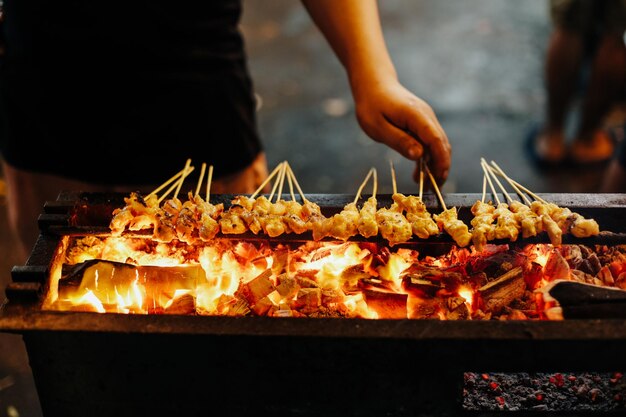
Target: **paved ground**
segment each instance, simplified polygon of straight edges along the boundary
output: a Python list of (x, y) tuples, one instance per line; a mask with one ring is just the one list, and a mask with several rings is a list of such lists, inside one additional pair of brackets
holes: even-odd
[[(386, 38), (402, 83), (433, 106), (453, 145), (453, 166), (443, 192), (480, 192), (482, 178), (479, 157), (495, 160), (517, 180), (537, 192), (593, 192), (598, 189), (603, 170), (564, 169), (549, 171), (538, 170), (524, 154), (524, 138), (528, 129), (541, 118), (545, 99), (542, 83), (542, 63), (550, 26), (545, 2), (477, 0), (470, 2), (459, 0), (387, 0), (380, 3)], [(260, 100), (259, 121), (271, 166), (286, 159), (291, 162), (305, 193), (354, 193), (370, 167), (376, 166), (380, 174), (379, 193), (390, 192), (389, 159), (394, 160), (400, 192), (417, 193), (417, 186), (411, 181), (412, 164), (387, 148), (368, 139), (357, 126), (345, 74), (323, 38), (311, 23), (300, 3), (291, 0), (255, 1), (246, 0), (244, 22), (251, 68)], [(37, 416), (40, 412), (20, 336), (0, 335), (0, 416)], [(11, 267), (17, 263), (6, 227), (5, 208), (0, 181), (0, 288), (5, 288)]]

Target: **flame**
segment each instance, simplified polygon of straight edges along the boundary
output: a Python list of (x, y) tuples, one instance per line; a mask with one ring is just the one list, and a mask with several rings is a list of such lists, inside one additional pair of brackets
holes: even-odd
[(474, 294), (473, 290), (470, 287), (466, 286), (461, 286), (458, 290), (458, 295), (464, 299), (471, 313), (472, 309)]
[(397, 253), (392, 253), (389, 258), (388, 262), (384, 265), (378, 268), (378, 272), (380, 277), (385, 280), (392, 282), (395, 290), (402, 292), (401, 288), (402, 280), (402, 273), (412, 264), (402, 256)]
[[(216, 239), (212, 242), (195, 246), (148, 243), (140, 239), (87, 237), (71, 246), (69, 238), (63, 240), (64, 252), (60, 250), (51, 269), (54, 273), (44, 308), (59, 310), (82, 310), (131, 314), (159, 314), (174, 306), (176, 312), (191, 310), (198, 314), (262, 315), (292, 317), (307, 315), (325, 315), (374, 319), (384, 317), (388, 308), (397, 313), (406, 303), (407, 317), (450, 319), (461, 317), (455, 307), (447, 302), (449, 297), (463, 297), (470, 319), (491, 317), (473, 289), (480, 283), (465, 272), (465, 264), (472, 264), (469, 252), (456, 249), (438, 257), (427, 256), (419, 261), (416, 250), (380, 248), (369, 243), (349, 242), (308, 242), (300, 246)], [(550, 279), (542, 269), (551, 251), (556, 249), (550, 245), (530, 245), (523, 251), (528, 260), (542, 267), (533, 266), (533, 290), (544, 287)], [(87, 263), (79, 277), (61, 289), (62, 264), (71, 265), (93, 260), (103, 262)], [(373, 291), (377, 298), (365, 298), (363, 291)], [(175, 304), (180, 297), (191, 296), (191, 300)], [(497, 252), (489, 254), (471, 254), (475, 257), (491, 256)], [(404, 280), (406, 273), (415, 274), (410, 280)], [(533, 317), (543, 318), (539, 309)], [(428, 274), (421, 280), (421, 273)], [(537, 309), (543, 308), (536, 302)]]
[(105, 313), (106, 311), (102, 303), (98, 298), (92, 291), (88, 290), (84, 295), (77, 300), (77, 304), (84, 304), (92, 306), (98, 313)]

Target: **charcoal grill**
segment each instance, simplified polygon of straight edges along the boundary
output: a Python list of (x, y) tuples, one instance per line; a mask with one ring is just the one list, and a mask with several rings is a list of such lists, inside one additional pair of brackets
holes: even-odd
[[(626, 370), (626, 318), (577, 319), (558, 321), (449, 321), (427, 320), (187, 316), (180, 315), (128, 315), (49, 311), (40, 309), (50, 267), (58, 255), (61, 236), (106, 233), (113, 208), (122, 206), (124, 194), (64, 193), (46, 204), (39, 220), (41, 233), (26, 264), (12, 268), (12, 281), (6, 290), (8, 300), (0, 311), (0, 331), (22, 334), (45, 416), (123, 416), (222, 415), (379, 416), (461, 415), (462, 372), (470, 371), (509, 372), (591, 371)], [(613, 232), (584, 240), (589, 243), (626, 244), (626, 195), (614, 194), (583, 195), (543, 194), (543, 198), (597, 220), (602, 230)], [(459, 217), (469, 223), (469, 208), (481, 195), (452, 194), (445, 196), (447, 206), (459, 207)], [(354, 197), (347, 195), (310, 195), (327, 213), (336, 212)], [(408, 242), (423, 247), (451, 246), (452, 241), (444, 236), (424, 242)], [(431, 212), (441, 210), (434, 196), (428, 195), (423, 199)], [(233, 196), (213, 196), (211, 201), (228, 203)], [(378, 196), (380, 206), (390, 204), (390, 196)]]

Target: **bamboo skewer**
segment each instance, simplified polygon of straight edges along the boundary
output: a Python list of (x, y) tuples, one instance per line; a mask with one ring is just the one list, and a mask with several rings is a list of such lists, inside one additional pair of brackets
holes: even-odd
[(300, 186), (294, 173), (289, 164), (287, 164), (288, 169), (291, 177), (292, 177), (294, 183), (304, 203), (308, 201), (305, 196)]
[(191, 172), (190, 170), (187, 174), (187, 170), (190, 166), (191, 160), (192, 159), (188, 158), (185, 165), (185, 172), (181, 177), (181, 178), (178, 183), (178, 187), (177, 187), (173, 198), (177, 198), (178, 195), (186, 177)]
[[(171, 185), (169, 189), (158, 198), (157, 203), (159, 204), (175, 189), (179, 188), (186, 177), (187, 176), (196, 168), (192, 166), (188, 168), (187, 166), (185, 170), (183, 170), (183, 174), (178, 181)], [(176, 198), (176, 195), (173, 197)]]
[(287, 170), (287, 162), (283, 160), (283, 165), (279, 178), (279, 185), (277, 191), (276, 202), (280, 201), (282, 197), (282, 192), (285, 178)]
[(484, 158), (481, 158), (481, 166), (484, 172), (484, 174), (490, 186), (493, 195), (495, 200), (498, 205), (500, 204), (500, 201), (497, 195), (497, 193), (493, 184), (490, 177), (488, 169), (485, 164), (484, 162)]
[(290, 195), (291, 195), (292, 201), (296, 201), (296, 198), (294, 192), (293, 180), (291, 170), (290, 171), (288, 164), (286, 168), (286, 171), (287, 177)]
[(390, 159), (390, 167), (391, 171), (392, 183), (393, 194), (396, 194), (397, 192), (397, 188), (395, 171), (394, 166), (392, 161)]
[(493, 169), (487, 164), (486, 160), (482, 159), (481, 163), (484, 163), (484, 165), (488, 172), (489, 172), (493, 179), (501, 190), (506, 199), (508, 203), (511, 203), (513, 200), (509, 194), (499, 180), (493, 171)]
[(185, 172), (185, 168), (182, 169), (182, 170), (177, 173), (158, 187), (148, 194), (146, 197), (150, 196), (157, 193), (177, 179)]
[(271, 202), (277, 190), (280, 180), (280, 175), (283, 173), (284, 165), (283, 163), (279, 163), (280, 169), (277, 174), (277, 178), (275, 179), (273, 184), (272, 189), (268, 198), (269, 201)]
[(373, 170), (373, 188), (372, 195), (375, 199), (377, 192), (377, 172), (376, 168), (372, 168)]
[(362, 191), (364, 187), (367, 183), (372, 175), (374, 170), (374, 168), (371, 168), (363, 181), (360, 186), (353, 202), (355, 204), (357, 203), (361, 195)]
[(250, 198), (254, 199), (265, 187), (280, 170), (282, 167), (282, 163), (279, 163), (263, 182), (251, 196)]
[(421, 202), (422, 200), (423, 195), (424, 175), (424, 168), (423, 170), (424, 163), (423, 158), (420, 158), (419, 167), (419, 198)]
[(213, 165), (210, 165), (209, 168), (207, 180), (206, 191), (206, 197), (205, 201), (208, 202), (210, 201), (210, 190), (212, 182), (213, 170)]
[(491, 163), (496, 170), (496, 173), (501, 176), (507, 181), (520, 197), (524, 202), (526, 205), (530, 206), (531, 202), (528, 198), (508, 175), (506, 175), (502, 169), (493, 161), (491, 161)]
[(441, 205), (442, 205), (443, 211), (446, 211), (447, 209), (446, 205), (435, 180), (427, 165), (428, 164), (424, 164), (424, 168), (427, 174), (428, 175), (434, 190), (439, 200)]
[(486, 196), (486, 192), (487, 178), (485, 174), (483, 176), (482, 194), (481, 202), (484, 203), (485, 201)]
[(198, 195), (202, 184), (202, 180), (203, 180), (206, 168), (206, 163), (202, 163), (201, 167), (201, 171), (199, 177), (199, 178), (195, 192), (194, 196), (195, 195)]

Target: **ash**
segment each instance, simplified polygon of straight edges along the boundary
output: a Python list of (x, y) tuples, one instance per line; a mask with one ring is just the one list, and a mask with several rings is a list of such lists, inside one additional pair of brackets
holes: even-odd
[(473, 411), (599, 411), (626, 412), (626, 379), (621, 372), (591, 373), (482, 373), (466, 372), (464, 376), (463, 401), (463, 410)]

